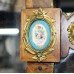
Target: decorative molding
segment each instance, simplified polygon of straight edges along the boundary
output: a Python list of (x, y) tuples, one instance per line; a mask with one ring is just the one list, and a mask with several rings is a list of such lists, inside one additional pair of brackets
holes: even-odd
[(68, 21), (74, 14), (74, 13), (73, 11), (70, 15), (66, 15), (68, 14), (63, 12), (62, 13), (66, 18)]
[[(62, 55), (61, 57), (67, 57), (69, 52), (69, 47), (74, 48), (74, 46), (72, 42), (71, 41), (72, 37), (69, 36), (73, 36), (70, 34), (73, 32), (68, 32), (71, 30), (70, 26), (70, 24), (71, 26), (74, 21), (73, 18), (74, 20), (74, 12), (68, 13), (66, 13), (62, 12), (61, 15), (61, 49), (62, 53), (61, 51)], [(65, 45), (64, 46), (64, 44), (65, 44)]]

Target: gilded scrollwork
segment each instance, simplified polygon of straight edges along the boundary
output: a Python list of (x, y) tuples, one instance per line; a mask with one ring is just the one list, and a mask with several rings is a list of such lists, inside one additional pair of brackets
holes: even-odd
[(73, 46), (74, 44), (74, 22), (72, 22), (69, 26), (67, 30), (68, 32), (68, 36), (69, 40)]
[[(26, 24), (26, 28), (24, 28), (23, 40), (25, 45), (25, 50), (29, 52), (30, 54), (34, 55), (32, 58), (38, 61), (42, 61), (42, 60), (46, 59), (46, 57), (50, 52), (54, 50), (54, 48), (53, 48), (55, 43), (56, 37), (56, 32), (54, 24), (55, 21), (51, 18), (48, 16), (47, 17), (47, 13), (40, 8), (40, 9), (37, 10), (33, 12), (33, 15), (28, 18)], [(49, 45), (44, 51), (40, 51), (39, 53), (39, 51), (35, 51), (33, 47), (29, 44), (28, 39), (28, 35), (29, 29), (31, 25), (31, 23), (35, 20), (37, 19), (42, 19), (46, 21), (47, 23), (48, 21), (48, 23), (51, 28), (51, 41)]]

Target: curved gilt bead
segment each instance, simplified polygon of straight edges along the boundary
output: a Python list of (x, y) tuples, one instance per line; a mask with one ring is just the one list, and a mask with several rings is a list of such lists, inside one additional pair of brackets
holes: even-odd
[(71, 44), (74, 45), (74, 22), (72, 22), (68, 28), (67, 30), (68, 32), (68, 37)]

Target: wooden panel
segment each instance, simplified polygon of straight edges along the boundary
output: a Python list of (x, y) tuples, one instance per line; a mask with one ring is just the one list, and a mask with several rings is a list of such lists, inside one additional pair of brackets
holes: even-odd
[(34, 63), (28, 63), (27, 66), (28, 64), (27, 69), (27, 73), (53, 73), (54, 65), (53, 63), (36, 63), (32, 62)]
[(53, 0), (26, 0), (26, 8), (36, 8), (40, 7), (38, 8), (42, 7), (40, 8), (44, 7), (46, 8), (47, 7), (52, 7), (53, 5)]
[(25, 5), (25, 0), (16, 0), (16, 2), (14, 6), (14, 11), (19, 12), (21, 12), (21, 10), (26, 8)]
[(61, 55), (62, 57), (66, 57), (68, 54), (70, 46), (72, 48), (74, 48), (74, 44), (73, 46), (70, 41), (69, 41), (67, 28), (71, 25), (71, 22), (74, 22), (74, 13), (73, 13), (68, 16), (67, 14), (63, 13), (61, 17)]
[[(51, 8), (44, 8), (46, 9), (42, 9), (47, 12), (48, 12), (47, 15), (52, 18), (55, 19), (55, 23), (54, 23), (56, 30), (56, 41), (54, 47), (54, 51), (51, 51), (53, 52), (48, 55), (47, 54), (47, 58), (41, 62), (59, 62), (60, 58), (60, 9), (56, 9), (55, 7), (55, 9)], [(33, 55), (28, 53), (29, 52), (26, 52), (24, 48), (25, 48), (24, 43), (22, 37), (23, 39), (24, 28), (26, 25), (25, 26), (27, 18), (31, 15), (32, 15), (34, 10), (37, 10), (35, 9), (25, 9), (27, 10), (23, 10), (21, 14), (21, 32), (20, 45), (20, 56), (21, 60), (26, 61), (37, 61), (33, 59), (32, 60)]]

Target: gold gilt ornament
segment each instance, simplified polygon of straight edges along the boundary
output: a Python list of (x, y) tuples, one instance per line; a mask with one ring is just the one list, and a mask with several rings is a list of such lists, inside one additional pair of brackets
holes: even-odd
[[(35, 56), (32, 57), (32, 59), (37, 60), (37, 61), (42, 61), (42, 60), (46, 59), (47, 54), (48, 55), (50, 52), (54, 50), (53, 47), (54, 47), (55, 41), (56, 40), (56, 31), (55, 31), (55, 26), (54, 26), (54, 23), (55, 21), (53, 19), (47, 16), (47, 13), (40, 8), (39, 9), (33, 12), (33, 15), (32, 16), (29, 16), (29, 18), (27, 19), (27, 21), (26, 21), (26, 28), (24, 27), (23, 41), (24, 41), (24, 47), (25, 47), (25, 49), (29, 53)], [(36, 48), (34, 48), (34, 46), (33, 47), (31, 43), (37, 42), (36, 41), (33, 42), (33, 40), (32, 39), (29, 39), (30, 37), (29, 37), (29, 30), (30, 30), (30, 28), (32, 26), (32, 24), (35, 24), (33, 23), (34, 21), (38, 21), (38, 20), (44, 21), (48, 23), (48, 25), (50, 27), (50, 32), (52, 33), (50, 34), (51, 37), (50, 37), (50, 42), (48, 43), (47, 47), (43, 48), (44, 47), (44, 44), (43, 47), (39, 45), (38, 45), (39, 47), (38, 47), (36, 45), (37, 49)], [(47, 33), (45, 32), (45, 37), (47, 35), (49, 37), (48, 35), (49, 35), (49, 33)], [(45, 31), (45, 29), (44, 30), (42, 30), (43, 33)], [(30, 36), (32, 35), (33, 32), (32, 33), (30, 33)], [(48, 42), (47, 40), (45, 44)], [(39, 49), (39, 48), (43, 48), (43, 49)], [(39, 26), (39, 28), (41, 27)], [(35, 31), (37, 31), (36, 29)], [(40, 29), (39, 31), (41, 31)], [(43, 25), (44, 26), (44, 25)], [(44, 27), (43, 28), (44, 28)], [(47, 30), (47, 29), (46, 29)], [(49, 38), (48, 39), (49, 39)], [(35, 39), (34, 39), (35, 40)], [(37, 41), (38, 42), (38, 41)]]
[(69, 40), (73, 46), (74, 44), (74, 22), (72, 22), (69, 26), (67, 30), (68, 32), (68, 36)]

